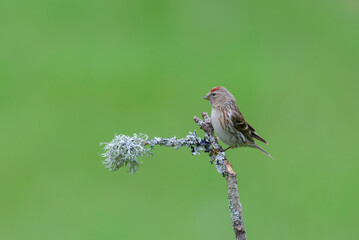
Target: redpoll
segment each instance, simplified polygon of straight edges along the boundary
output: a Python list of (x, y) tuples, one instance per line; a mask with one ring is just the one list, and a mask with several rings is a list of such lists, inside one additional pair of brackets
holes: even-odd
[(255, 139), (267, 144), (265, 140), (256, 133), (255, 129), (248, 124), (239, 110), (234, 97), (226, 88), (222, 87), (215, 87), (209, 91), (209, 93), (203, 98), (210, 101), (212, 106), (211, 118), (211, 122), (216, 133), (219, 139), (223, 142), (229, 146), (226, 150), (230, 148), (245, 147), (251, 147), (259, 149), (270, 157), (272, 156), (256, 144), (254, 140)]

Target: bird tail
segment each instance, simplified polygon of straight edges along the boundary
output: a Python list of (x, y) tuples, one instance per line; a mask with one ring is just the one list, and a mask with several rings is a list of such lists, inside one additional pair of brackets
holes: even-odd
[(272, 158), (272, 156), (262, 148), (256, 144), (252, 144), (254, 145), (250, 145), (251, 147), (259, 149), (261, 151), (271, 158)]
[(268, 144), (267, 141), (260, 136), (255, 132), (251, 132), (251, 136), (256, 139), (266, 144)]

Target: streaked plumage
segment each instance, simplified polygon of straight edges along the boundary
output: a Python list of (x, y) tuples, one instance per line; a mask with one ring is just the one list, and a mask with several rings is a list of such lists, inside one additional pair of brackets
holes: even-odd
[(231, 148), (244, 147), (246, 146), (256, 148), (260, 150), (266, 154), (271, 157), (267, 152), (256, 144), (254, 140), (255, 139), (267, 144), (265, 140), (256, 133), (255, 129), (246, 122), (243, 116), (239, 110), (234, 97), (226, 88), (222, 87), (216, 87), (210, 90), (210, 92), (203, 98), (210, 100), (212, 106), (211, 119), (212, 124), (215, 131), (219, 139), (229, 146)]

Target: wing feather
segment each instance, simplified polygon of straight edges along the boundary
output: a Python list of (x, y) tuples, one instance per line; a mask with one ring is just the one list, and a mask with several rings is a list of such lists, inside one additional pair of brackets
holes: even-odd
[(245, 120), (243, 116), (238, 109), (237, 111), (233, 111), (231, 116), (231, 120), (235, 129), (241, 132), (249, 142), (254, 142), (253, 138), (252, 137), (250, 128), (248, 124)]
[(265, 140), (256, 133), (254, 128), (246, 122), (243, 116), (239, 110), (237, 109), (234, 111), (232, 111), (231, 118), (234, 128), (242, 133), (249, 141), (254, 142), (253, 138), (254, 138), (262, 142), (267, 144), (267, 141)]

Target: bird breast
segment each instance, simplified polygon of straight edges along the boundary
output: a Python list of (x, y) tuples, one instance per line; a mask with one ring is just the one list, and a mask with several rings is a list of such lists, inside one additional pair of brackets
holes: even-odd
[(245, 139), (242, 133), (234, 128), (231, 118), (231, 110), (227, 111), (222, 111), (224, 110), (212, 108), (211, 117), (211, 122), (214, 129), (219, 139), (227, 145), (234, 148), (244, 144), (245, 140)]

